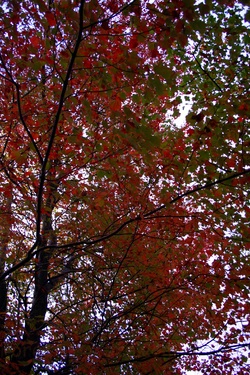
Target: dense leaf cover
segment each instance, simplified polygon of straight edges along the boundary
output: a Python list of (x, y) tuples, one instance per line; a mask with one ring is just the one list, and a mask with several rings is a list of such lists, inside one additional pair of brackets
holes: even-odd
[[(249, 182), (250, 162), (249, 113), (250, 109), (248, 65), (249, 53), (249, 13), (246, 8), (246, 1), (220, 0), (195, 1), (191, 0), (115, 0), (7, 0), (0, 4), (0, 215), (0, 275), (0, 373), (8, 374), (187, 374), (190, 369), (205, 374), (248, 374), (247, 349), (249, 342)], [(184, 122), (177, 121), (183, 104), (188, 102), (189, 112)]]

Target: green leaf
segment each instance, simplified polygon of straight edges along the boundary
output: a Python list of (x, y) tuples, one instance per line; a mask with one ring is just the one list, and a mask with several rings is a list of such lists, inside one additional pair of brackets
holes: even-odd
[(159, 64), (154, 67), (154, 69), (155, 73), (160, 75), (168, 82), (170, 82), (172, 79), (175, 73), (172, 71), (174, 70), (162, 64)]
[(165, 85), (162, 82), (158, 77), (153, 77), (155, 78), (150, 79), (150, 84), (154, 90), (155, 90), (158, 95), (163, 95), (166, 89)]
[(192, 26), (194, 30), (201, 32), (203, 34), (206, 30), (206, 25), (203, 21), (199, 20), (194, 20), (196, 21), (192, 22)]

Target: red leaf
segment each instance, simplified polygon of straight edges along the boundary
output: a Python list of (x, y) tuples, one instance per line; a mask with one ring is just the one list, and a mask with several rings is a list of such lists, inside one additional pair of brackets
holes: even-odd
[(40, 39), (36, 36), (32, 36), (30, 39), (30, 41), (33, 47), (38, 47), (40, 43)]
[(129, 43), (129, 47), (133, 49), (137, 47), (138, 45), (139, 44), (136, 36), (132, 36), (132, 38), (131, 38)]
[(47, 11), (45, 15), (46, 18), (48, 22), (51, 27), (56, 26), (57, 23), (54, 15), (52, 12)]

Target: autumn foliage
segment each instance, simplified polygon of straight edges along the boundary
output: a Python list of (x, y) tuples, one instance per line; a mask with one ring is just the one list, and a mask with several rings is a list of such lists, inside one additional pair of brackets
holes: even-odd
[[(249, 338), (249, 182), (250, 164), (249, 111), (249, 14), (246, 1), (212, 0), (199, 1), (189, 0), (115, 0), (6, 0), (0, 4), (0, 338), (0, 374), (90, 375), (113, 374), (188, 374), (190, 370), (203, 374), (247, 374)], [(178, 119), (186, 104), (185, 117)]]

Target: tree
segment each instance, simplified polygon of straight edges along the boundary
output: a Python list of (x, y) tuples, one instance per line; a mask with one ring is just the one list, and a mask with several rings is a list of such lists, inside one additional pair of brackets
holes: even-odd
[[(247, 224), (249, 217), (249, 110), (247, 62), (249, 57), (248, 14), (245, 1), (219, 0), (200, 2), (181, 0), (132, 1), (64, 0), (8, 0), (1, 3), (0, 10), (1, 148), (0, 192), (1, 196), (0, 314), (0, 366), (2, 374), (185, 374), (190, 370), (200, 370), (207, 374), (232, 374), (232, 365), (236, 374), (247, 374), (247, 347), (249, 343), (249, 306), (247, 300), (249, 289), (249, 233)], [(176, 126), (182, 103), (189, 100), (190, 108), (185, 124)]]

